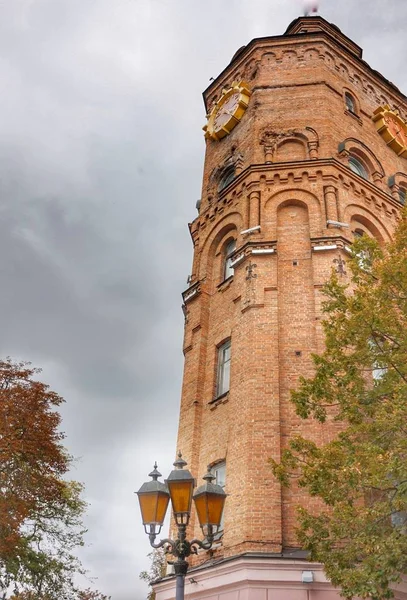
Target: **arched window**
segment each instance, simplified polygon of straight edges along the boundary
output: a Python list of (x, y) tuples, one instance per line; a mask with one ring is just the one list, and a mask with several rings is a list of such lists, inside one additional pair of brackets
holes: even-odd
[(236, 174), (235, 171), (235, 167), (236, 166), (232, 165), (228, 167), (227, 167), (224, 171), (219, 182), (218, 190), (219, 192), (226, 188), (234, 179)]
[[(356, 254), (358, 265), (364, 270), (368, 270), (371, 262), (371, 257), (369, 251), (364, 250), (360, 251)], [(368, 234), (363, 230), (358, 228), (353, 231), (354, 239), (362, 238)]]
[(347, 110), (353, 114), (357, 114), (356, 107), (356, 103), (354, 98), (349, 92), (345, 92), (345, 102)]
[(231, 257), (236, 248), (236, 239), (232, 239), (227, 242), (225, 249), (224, 260), (224, 269), (223, 276), (225, 280), (234, 275), (234, 270), (232, 265), (232, 261)]
[(365, 179), (368, 180), (369, 178), (367, 169), (365, 167), (359, 159), (353, 156), (350, 156), (348, 162), (349, 168), (355, 173)]

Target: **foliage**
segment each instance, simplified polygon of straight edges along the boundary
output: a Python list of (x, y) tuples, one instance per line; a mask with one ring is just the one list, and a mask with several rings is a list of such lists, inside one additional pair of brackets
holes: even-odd
[[(78, 596), (74, 596), (79, 600), (111, 600), (111, 597), (104, 595), (97, 591), (92, 591), (89, 589), (82, 591), (80, 591)], [(51, 597), (47, 595), (39, 595), (34, 592), (24, 592), (11, 596), (10, 600), (49, 600)]]
[(83, 545), (83, 528), (81, 520), (85, 505), (80, 496), (82, 485), (64, 478), (72, 461), (62, 444), (64, 434), (59, 430), (60, 416), (56, 409), (63, 401), (62, 397), (50, 390), (47, 385), (36, 380), (39, 370), (30, 367), (29, 363), (15, 363), (8, 359), (0, 363), (0, 600), (9, 598), (25, 600), (70, 600), (78, 598), (78, 591), (74, 583), (75, 573), (83, 573), (80, 563), (73, 553), (73, 549)]
[[(165, 576), (166, 572), (166, 564), (167, 566), (164, 549), (155, 549), (147, 555), (151, 560), (151, 566), (149, 571), (142, 571), (139, 576), (140, 579), (147, 582), (151, 586), (152, 583)], [(155, 593), (153, 589), (150, 589), (149, 594), (148, 592), (147, 600), (155, 600)]]
[(333, 584), (342, 588), (342, 595), (350, 597), (390, 598), (393, 594), (391, 587), (407, 569), (407, 216), (404, 215), (398, 227), (394, 241), (382, 250), (374, 240), (365, 237), (355, 241), (353, 255), (348, 265), (352, 274), (351, 286), (342, 285), (334, 273), (325, 288), (326, 300), (324, 305), (326, 349), (321, 356), (314, 356), (315, 376), (310, 379), (301, 378), (299, 389), (291, 395), (299, 416), (337, 424), (338, 436), (319, 448), (312, 441), (299, 437), (292, 439), (279, 464), (271, 460), (274, 473), (284, 485), (293, 485), (292, 477), (313, 496), (320, 499), (322, 508), (318, 514), (299, 508), (298, 540), (310, 553), (312, 559), (322, 563)]
[(109, 596), (104, 595), (97, 591), (92, 591), (88, 589), (79, 593), (79, 597), (78, 600), (111, 600), (111, 597)]

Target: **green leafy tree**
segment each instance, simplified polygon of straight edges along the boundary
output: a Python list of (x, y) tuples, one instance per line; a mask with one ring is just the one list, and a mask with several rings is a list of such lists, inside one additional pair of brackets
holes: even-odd
[(312, 559), (322, 563), (333, 584), (340, 587), (345, 597), (390, 598), (393, 594), (391, 587), (407, 569), (407, 218), (404, 214), (392, 243), (383, 248), (367, 236), (355, 241), (349, 266), (353, 279), (349, 286), (342, 285), (335, 273), (325, 287), (326, 301), (324, 305), (326, 349), (322, 355), (314, 356), (315, 374), (311, 379), (301, 379), (299, 389), (291, 394), (298, 415), (305, 419), (313, 418), (321, 422), (338, 422), (339, 435), (321, 447), (301, 436), (292, 439), (279, 464), (271, 460), (274, 473), (284, 485), (293, 485), (292, 478), (311, 495), (320, 500), (321, 511), (309, 511), (299, 507), (298, 522), (298, 539), (303, 548), (309, 550)]
[[(163, 577), (166, 573), (166, 566), (167, 564), (164, 551), (161, 547), (161, 549), (154, 549), (151, 553), (147, 554), (151, 561), (151, 566), (149, 571), (142, 571), (139, 576), (140, 579), (146, 582), (151, 586), (151, 584)], [(156, 595), (153, 589), (151, 588), (148, 593), (147, 600), (155, 600)]]
[(79, 592), (74, 582), (75, 575), (84, 571), (74, 552), (79, 547), (83, 545), (83, 533), (82, 516), (86, 505), (80, 496), (83, 487), (78, 483), (65, 478), (72, 461), (62, 443), (64, 436), (59, 427), (61, 419), (56, 409), (63, 402), (63, 398), (49, 389), (47, 385), (37, 380), (40, 370), (31, 368), (29, 363), (16, 363), (9, 360), (0, 361), (0, 599), (5, 600), (9, 598), (25, 600), (77, 600)]

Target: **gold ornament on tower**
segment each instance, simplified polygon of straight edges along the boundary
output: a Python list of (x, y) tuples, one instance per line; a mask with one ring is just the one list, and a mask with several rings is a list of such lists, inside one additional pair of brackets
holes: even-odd
[(388, 104), (378, 107), (374, 112), (372, 118), (375, 123), (377, 130), (388, 146), (398, 155), (404, 158), (407, 158), (407, 124), (400, 116), (397, 111), (393, 111)]
[(234, 82), (230, 88), (225, 88), (220, 98), (215, 104), (210, 112), (207, 116), (208, 122), (204, 127), (205, 137), (210, 139), (219, 140), (228, 135), (240, 121), (245, 113), (249, 103), (250, 97), (252, 93), (247, 83), (243, 82), (238, 83)]

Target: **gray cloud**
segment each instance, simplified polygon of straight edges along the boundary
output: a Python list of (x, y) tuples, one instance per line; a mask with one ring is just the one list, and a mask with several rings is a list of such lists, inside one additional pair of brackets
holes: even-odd
[[(254, 37), (281, 34), (301, 10), (301, 0), (207, 0), (204, 5), (193, 0), (4, 0), (0, 2), (0, 82), (3, 94), (0, 121), (0, 240), (2, 292), (0, 296), (1, 354), (27, 359), (44, 368), (43, 378), (68, 400), (62, 409), (68, 449), (79, 458), (71, 475), (85, 483), (89, 508), (87, 519), (89, 545), (82, 553), (85, 565), (97, 579), (95, 585), (118, 600), (141, 600), (146, 592), (137, 574), (147, 566), (148, 543), (141, 526), (134, 492), (144, 480), (156, 458), (164, 474), (170, 470), (174, 453), (182, 370), (182, 345), (183, 323), (180, 293), (185, 288), (193, 254), (186, 222), (193, 220), (200, 190), (204, 148), (202, 130), (204, 115), (201, 93), (230, 60), (236, 49)], [(404, 25), (407, 9), (402, 1), (388, 0), (385, 10), (380, 0), (321, 0), (322, 14), (365, 48), (365, 60), (406, 91)]]

